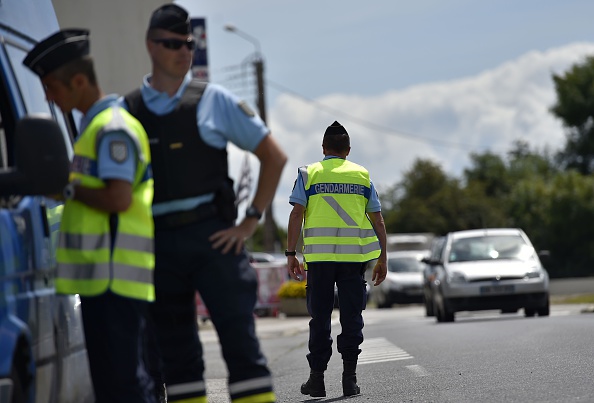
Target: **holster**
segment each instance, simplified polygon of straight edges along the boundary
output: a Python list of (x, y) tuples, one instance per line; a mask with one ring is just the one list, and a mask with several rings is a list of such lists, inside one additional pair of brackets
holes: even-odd
[(237, 208), (235, 204), (235, 200), (236, 196), (233, 187), (233, 182), (229, 177), (220, 187), (215, 194), (215, 199), (214, 197), (213, 203), (217, 206), (219, 217), (227, 222), (234, 223), (237, 217)]

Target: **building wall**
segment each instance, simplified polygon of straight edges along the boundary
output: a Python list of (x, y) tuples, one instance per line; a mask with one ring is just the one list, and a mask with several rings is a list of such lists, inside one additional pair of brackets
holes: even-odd
[(86, 28), (90, 30), (91, 40), (91, 53), (94, 59), (100, 85), (105, 93), (115, 93), (124, 94), (139, 86), (143, 76), (149, 72), (150, 64), (145, 45), (145, 34), (152, 11), (163, 4), (171, 3), (171, 0), (52, 0), (59, 23), (61, 28)]

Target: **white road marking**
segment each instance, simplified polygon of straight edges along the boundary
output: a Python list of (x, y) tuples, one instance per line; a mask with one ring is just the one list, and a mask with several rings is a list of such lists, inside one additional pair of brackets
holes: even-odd
[(207, 379), (206, 382), (207, 395), (209, 403), (226, 403), (230, 402), (227, 387), (227, 379)]
[(429, 376), (430, 374), (426, 369), (419, 365), (408, 365), (410, 366), (406, 366), (406, 368), (413, 372), (415, 375), (416, 376), (420, 377), (425, 376)]
[(407, 352), (396, 346), (384, 338), (372, 338), (364, 340), (361, 346), (362, 351), (358, 358), (358, 364), (368, 364), (392, 361), (410, 359), (415, 358), (407, 353)]

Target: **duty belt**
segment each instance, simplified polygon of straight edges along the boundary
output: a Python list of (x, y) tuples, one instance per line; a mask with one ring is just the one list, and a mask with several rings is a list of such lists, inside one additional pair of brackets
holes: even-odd
[(177, 228), (205, 220), (214, 217), (218, 215), (218, 209), (216, 205), (212, 203), (203, 204), (191, 210), (184, 211), (165, 214), (164, 215), (154, 216), (155, 230), (172, 229)]

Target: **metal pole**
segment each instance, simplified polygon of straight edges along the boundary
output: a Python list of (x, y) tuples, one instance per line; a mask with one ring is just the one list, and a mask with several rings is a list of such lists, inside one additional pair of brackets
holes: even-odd
[[(257, 105), (259, 112), (261, 118), (265, 124), (267, 123), (266, 114), (265, 93), (264, 72), (264, 63), (260, 48), (260, 43), (256, 38), (240, 30), (232, 24), (226, 24), (224, 27), (225, 30), (235, 33), (250, 42), (255, 46), (254, 62), (253, 63), (255, 70), (257, 85)], [(277, 237), (277, 227), (273, 215), (272, 200), (264, 213), (263, 240), (263, 246), (266, 251), (276, 251), (275, 245)]]
[[(266, 251), (276, 251), (275, 245), (277, 237), (277, 227), (274, 220), (272, 202), (267, 208), (264, 215), (263, 238), (263, 245)], [(254, 63), (257, 85), (257, 104), (259, 111), (259, 115), (266, 125), (266, 108), (265, 97), (264, 74), (264, 63), (262, 58), (258, 55)]]

